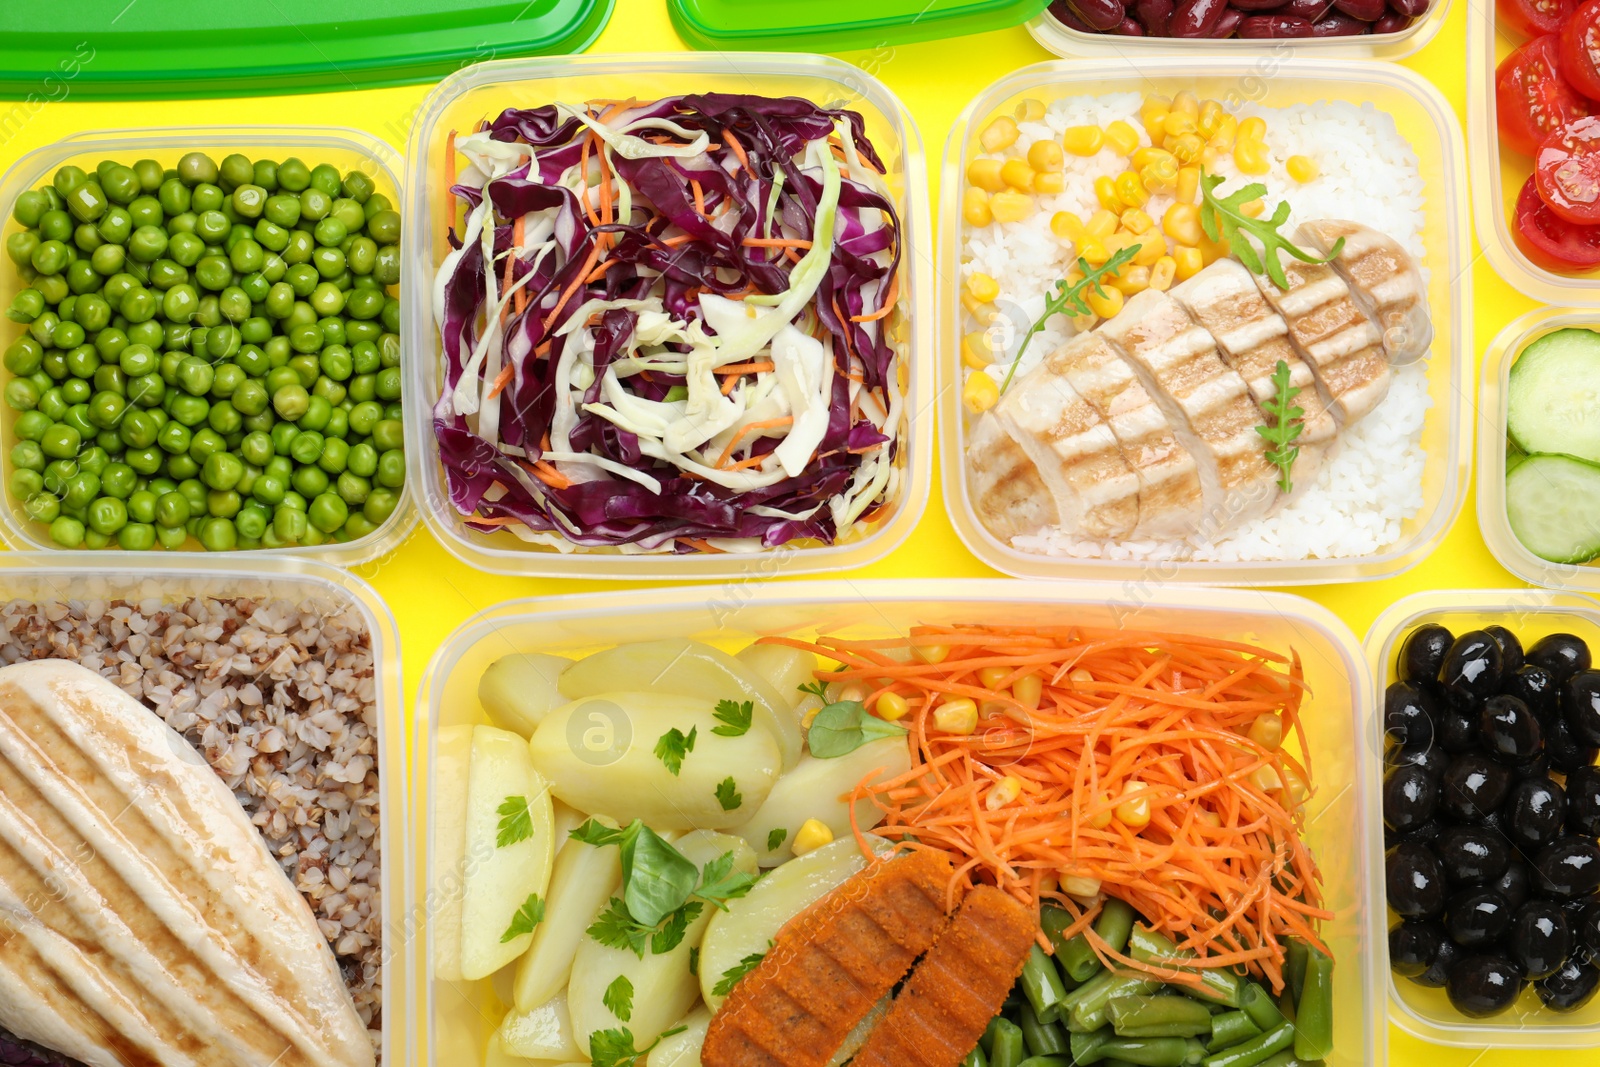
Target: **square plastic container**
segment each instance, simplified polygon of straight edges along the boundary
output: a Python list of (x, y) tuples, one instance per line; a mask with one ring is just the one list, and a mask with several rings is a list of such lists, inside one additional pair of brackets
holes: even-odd
[[(1381, 820), (1376, 752), (1366, 739), (1373, 725), (1372, 690), (1355, 636), (1326, 609), (1288, 594), (1165, 586), (1131, 599), (1121, 587), (1091, 583), (1050, 586), (1002, 579), (904, 581), (769, 583), (736, 589), (675, 588), (510, 601), (474, 617), (440, 645), (423, 677), (416, 706), (418, 746), (414, 795), (424, 851), (416, 880), (426, 885), (435, 802), (430, 775), (439, 727), (488, 722), (476, 696), (479, 678), (487, 664), (508, 653), (541, 651), (577, 657), (625, 642), (683, 635), (735, 652), (759, 635), (786, 634), (808, 637), (824, 632), (856, 638), (895, 637), (916, 623), (1007, 623), (1023, 617), (1031, 624), (1105, 626), (1197, 632), (1299, 651), (1312, 697), (1303, 716), (1317, 786), (1308, 810), (1307, 835), (1324, 874), (1327, 905), (1336, 915), (1323, 929), (1335, 957), (1335, 1020), (1339, 1037), (1333, 1067), (1386, 1063), (1388, 1034), (1382, 1020), (1380, 956), (1373, 944), (1383, 941)], [(423, 965), (427, 1067), (479, 1061), (496, 1022), (493, 982), (462, 984), (431, 981), (433, 944), (430, 930)]]
[[(406, 417), (408, 482), (418, 487), (424, 521), (451, 554), (482, 571), (516, 575), (625, 580), (698, 580), (828, 572), (868, 565), (886, 555), (912, 531), (928, 500), (932, 447), (932, 273), (925, 169), (920, 135), (912, 117), (883, 83), (848, 63), (821, 55), (746, 53), (607, 55), (489, 62), (468, 67), (442, 82), (422, 103), (411, 137), (404, 256), (404, 348), (408, 354), (407, 395), (427, 398)], [(559, 550), (524, 543), (508, 532), (480, 533), (469, 528), (450, 502), (434, 437), (431, 408), (441, 391), (442, 347), (431, 304), (433, 276), (449, 250), (446, 237), (455, 203), (445, 187), (445, 144), (450, 130), (466, 130), (504, 110), (599, 98), (652, 98), (701, 91), (800, 97), (861, 112), (867, 135), (883, 160), (903, 230), (902, 281), (898, 303), (909, 319), (907, 424), (901, 455), (901, 495), (865, 534), (832, 546), (792, 547), (743, 554), (623, 554), (613, 551)]]
[[(1400, 599), (1376, 619), (1364, 640), (1374, 708), (1381, 708), (1384, 690), (1392, 679), (1400, 643), (1410, 630), (1423, 623), (1440, 623), (1456, 634), (1496, 623), (1505, 626), (1527, 643), (1552, 632), (1572, 632), (1593, 646), (1600, 642), (1600, 603), (1576, 593), (1523, 589), (1497, 590), (1445, 590), (1420, 593)], [(1452, 1008), (1443, 990), (1429, 989), (1395, 977), (1389, 970), (1386, 930), (1389, 920), (1380, 885), (1374, 904), (1376, 923), (1373, 951), (1388, 987), (1390, 1021), (1408, 1033), (1434, 1044), (1466, 1048), (1576, 1049), (1600, 1047), (1600, 999), (1569, 1016), (1545, 1011), (1530, 990), (1507, 1013), (1486, 1019), (1469, 1019)], [(1374, 714), (1362, 744), (1381, 752), (1383, 742), (1381, 716)], [(1374, 862), (1381, 868), (1383, 857), (1381, 826), (1371, 849)]]
[(1502, 278), (1533, 299), (1556, 306), (1600, 306), (1600, 270), (1577, 274), (1559, 274), (1534, 264), (1516, 245), (1512, 235), (1515, 202), (1533, 168), (1532, 159), (1505, 149), (1498, 134), (1495, 76), (1497, 64), (1524, 41), (1497, 23), (1494, 3), (1469, 6), (1467, 34), (1467, 122), (1473, 133), (1470, 143), (1474, 222), (1479, 241), (1491, 265)]
[(383, 857), (381, 889), (385, 948), (383, 970), (383, 1056), (378, 1067), (406, 1067), (415, 1062), (417, 1036), (413, 994), (417, 950), (409, 874), (413, 867), (407, 775), (408, 746), (401, 694), (401, 666), (397, 625), (386, 604), (369, 585), (340, 568), (304, 559), (212, 556), (203, 560), (186, 560), (175, 553), (140, 561), (136, 567), (98, 553), (80, 551), (45, 554), (0, 553), (0, 604), (16, 599), (38, 602), (95, 599), (158, 599), (167, 603), (193, 597), (228, 599), (242, 596), (299, 601), (313, 598), (356, 611), (365, 622), (374, 658), (374, 699), (382, 805), (379, 831)]
[(1509, 323), (1484, 352), (1478, 408), (1477, 451), (1477, 505), (1479, 525), (1487, 547), (1505, 568), (1532, 585), (1600, 592), (1600, 563), (1575, 564), (1555, 563), (1536, 556), (1523, 545), (1508, 523), (1505, 493), (1508, 400), (1507, 391), (1510, 369), (1524, 349), (1537, 338), (1559, 329), (1571, 327), (1600, 329), (1600, 312), (1547, 308), (1533, 311)]
[(1231, 57), (1269, 57), (1274, 64), (1289, 56), (1323, 59), (1344, 58), (1395, 61), (1413, 54), (1433, 39), (1445, 22), (1451, 0), (1435, 0), (1427, 12), (1402, 31), (1393, 34), (1297, 39), (1196, 39), (1141, 37), (1086, 33), (1067, 27), (1046, 10), (1025, 25), (1037, 43), (1056, 55), (1071, 58), (1111, 59), (1119, 57), (1136, 62), (1160, 56), (1202, 57), (1222, 54)]
[[(986, 88), (962, 113), (948, 138), (942, 172), (939, 299), (940, 455), (946, 508), (960, 537), (982, 561), (1006, 573), (1030, 578), (1090, 578), (1145, 583), (1179, 581), (1279, 586), (1367, 580), (1395, 575), (1419, 563), (1444, 538), (1464, 499), (1470, 459), (1470, 417), (1463, 397), (1472, 360), (1470, 273), (1465, 269), (1470, 248), (1463, 147), (1459, 126), (1448, 103), (1422, 77), (1398, 66), (1348, 61), (1283, 60), (1269, 77), (1260, 74), (1259, 61), (1164, 58), (1157, 64), (1136, 69), (1124, 61), (1053, 61), (1024, 68)], [(1078, 559), (1022, 552), (992, 536), (979, 522), (968, 494), (960, 346), (963, 316), (960, 266), (966, 224), (960, 212), (966, 165), (981, 128), (993, 114), (1009, 114), (1023, 96), (1051, 102), (1064, 97), (1129, 92), (1171, 95), (1186, 87), (1203, 98), (1276, 107), (1321, 101), (1371, 104), (1393, 115), (1399, 132), (1414, 149), (1425, 186), (1423, 243), (1435, 335), (1428, 367), (1429, 408), (1420, 442), (1426, 453), (1421, 512), (1404, 524), (1400, 541), (1379, 555), (1333, 559), (1232, 562)]]
[[(378, 191), (401, 205), (401, 186), (396, 174), (401, 154), (379, 138), (355, 130), (325, 127), (212, 127), (93, 131), (73, 136), (35, 150), (16, 161), (0, 179), (0, 238), (21, 229), (9, 212), (18, 194), (48, 181), (58, 167), (72, 164), (92, 173), (100, 160), (113, 157), (129, 164), (141, 158), (153, 158), (170, 169), (187, 152), (202, 150), (218, 158), (232, 152), (277, 159), (296, 154), (312, 166), (327, 162), (344, 173), (355, 169), (372, 178)], [(310, 547), (247, 550), (253, 557), (300, 556), (348, 566), (375, 559), (398, 547), (416, 524), (409, 479), (394, 513), (372, 533), (353, 541)], [(46, 527), (29, 519), (10, 491), (12, 428), (18, 414), (7, 405), (0, 405), (0, 537), (19, 551), (65, 551), (51, 541)], [(151, 559), (161, 555), (192, 559), (209, 555), (191, 537), (189, 549), (132, 553), (112, 546), (95, 552), (93, 567), (100, 567), (119, 558)], [(8, 258), (0, 267), (0, 301), (7, 305), (26, 284)], [(0, 332), (0, 347), (8, 345), (23, 328), (8, 323)], [(408, 410), (417, 404), (410, 395), (401, 400)]]

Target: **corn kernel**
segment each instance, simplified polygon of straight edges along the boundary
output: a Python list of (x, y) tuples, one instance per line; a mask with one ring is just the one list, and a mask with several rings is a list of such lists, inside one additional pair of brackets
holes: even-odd
[(1175, 95), (1169, 110), (1174, 113), (1182, 113), (1193, 119), (1198, 117), (1202, 110), (1200, 100), (1193, 91), (1183, 90)]
[(1200, 156), (1205, 147), (1205, 143), (1198, 134), (1191, 133), (1169, 139), (1168, 144), (1174, 156), (1181, 165), (1195, 162)]
[(1281, 746), (1283, 735), (1283, 724), (1281, 718), (1274, 714), (1268, 713), (1259, 716), (1253, 721), (1248, 731), (1249, 738), (1266, 749), (1275, 750)]
[(1216, 812), (1209, 809), (1201, 809), (1197, 816), (1198, 820), (1205, 823), (1209, 826), (1216, 829), (1220, 829), (1222, 824), (1220, 815)]
[(1139, 208), (1130, 208), (1121, 213), (1119, 220), (1122, 227), (1135, 234), (1143, 234), (1154, 226), (1154, 221), (1149, 214)]
[(1123, 792), (1124, 799), (1119, 802), (1115, 810), (1115, 815), (1118, 821), (1131, 830), (1141, 830), (1151, 821), (1150, 802), (1148, 794), (1128, 799), (1130, 793), (1142, 791), (1144, 787), (1136, 783), (1130, 782)]
[(1102, 209), (1112, 212), (1120, 212), (1124, 207), (1116, 192), (1114, 178), (1105, 175), (1095, 178), (1093, 185), (1097, 200)]
[(963, 400), (968, 410), (975, 414), (981, 414), (991, 408), (999, 399), (999, 389), (992, 377), (983, 372), (975, 372), (968, 377), (963, 389)]
[(1095, 314), (1104, 319), (1111, 319), (1123, 309), (1124, 299), (1121, 291), (1113, 287), (1098, 291), (1091, 289), (1085, 296), (1086, 303)]
[(1198, 245), (1203, 235), (1199, 219), (1199, 210), (1195, 205), (1186, 203), (1173, 203), (1163, 215), (1162, 227), (1165, 234), (1181, 245)]
[(1141, 181), (1147, 190), (1154, 192), (1164, 192), (1173, 188), (1176, 180), (1177, 168), (1175, 162), (1159, 161), (1149, 165), (1139, 172)]
[(831, 702), (847, 702), (858, 703), (863, 702), (868, 693), (864, 685), (858, 681), (838, 686), (836, 693), (831, 697)]
[(1133, 244), (1138, 243), (1138, 237), (1123, 231), (1117, 231), (1101, 239), (1101, 244), (1106, 248), (1108, 256), (1114, 255)]
[(1239, 208), (1241, 214), (1251, 218), (1259, 217), (1265, 211), (1265, 206), (1264, 201), (1258, 198), (1241, 204)]
[(1118, 154), (1126, 156), (1139, 146), (1140, 140), (1139, 134), (1132, 125), (1123, 120), (1115, 120), (1105, 127), (1104, 134), (1106, 143), (1115, 150)]
[(1259, 767), (1252, 775), (1252, 779), (1259, 789), (1265, 792), (1271, 793), (1283, 788), (1283, 782), (1276, 769), (1269, 764)]
[(800, 700), (795, 709), (799, 714), (801, 725), (808, 730), (821, 710), (825, 706), (825, 702), (812, 693), (806, 693)]
[(1237, 139), (1239, 126), (1238, 121), (1232, 114), (1224, 113), (1217, 123), (1216, 128), (1207, 138), (1208, 142), (1215, 143), (1220, 147), (1226, 150), (1230, 150)]
[(909, 711), (909, 704), (905, 697), (893, 692), (885, 692), (879, 696), (875, 704), (875, 710), (878, 716), (887, 721), (896, 721), (904, 717)]
[(986, 808), (992, 812), (1015, 802), (1022, 792), (1022, 782), (1018, 777), (1008, 775), (991, 787), (985, 797), (984, 803)]
[(814, 818), (810, 818), (803, 823), (795, 835), (791, 847), (795, 856), (804, 855), (832, 842), (834, 838), (833, 832), (827, 825)]
[(1114, 180), (1114, 185), (1117, 196), (1122, 202), (1131, 207), (1141, 207), (1148, 201), (1150, 194), (1139, 174), (1132, 171), (1122, 171)]
[(1194, 203), (1198, 197), (1200, 174), (1200, 168), (1195, 166), (1180, 167), (1175, 185), (1175, 199), (1183, 203)]
[(1115, 232), (1118, 225), (1118, 215), (1109, 210), (1098, 210), (1087, 220), (1086, 227), (1087, 233), (1093, 238), (1104, 238)]
[(941, 703), (934, 711), (934, 725), (940, 732), (962, 735), (970, 735), (976, 731), (978, 719), (978, 708), (973, 700), (965, 698), (958, 698)]
[(979, 322), (986, 325), (992, 322), (998, 314), (996, 309), (978, 298), (969, 291), (962, 291), (960, 298), (963, 308)]
[(1207, 100), (1201, 105), (1196, 121), (1196, 126), (1201, 135), (1208, 138), (1216, 132), (1226, 112), (1217, 100)]
[(1151, 274), (1151, 268), (1131, 263), (1124, 266), (1120, 273), (1111, 279), (1111, 284), (1126, 296), (1131, 296), (1148, 288)]
[(1154, 230), (1139, 236), (1140, 248), (1135, 252), (1132, 262), (1137, 265), (1144, 266), (1152, 266), (1166, 251), (1166, 239)]
[(980, 158), (969, 163), (967, 170), (967, 179), (969, 184), (992, 193), (1005, 188), (1005, 182), (1001, 175), (1002, 161), (994, 159)]
[(1233, 148), (1233, 159), (1240, 172), (1251, 175), (1262, 175), (1267, 173), (1270, 167), (1266, 146), (1260, 141), (1241, 138)]
[(1033, 185), (1033, 191), (1043, 195), (1052, 195), (1062, 193), (1065, 188), (1065, 174), (1059, 170), (1054, 172), (1040, 172), (1035, 174)]
[(1015, 120), (1006, 116), (1001, 116), (992, 120), (980, 135), (980, 143), (986, 152), (999, 152), (1012, 146), (1018, 138), (1020, 132)]
[(1133, 169), (1139, 170), (1153, 163), (1164, 160), (1171, 161), (1173, 158), (1171, 153), (1162, 147), (1146, 146), (1137, 149), (1129, 156)]
[(1063, 170), (1064, 156), (1062, 145), (1052, 140), (1040, 140), (1031, 145), (1027, 154), (1027, 162), (1035, 171), (1052, 172)]
[(1230, 157), (1232, 149), (1220, 150), (1209, 143), (1202, 152), (1199, 161), (1202, 168), (1214, 171), (1222, 161)]
[(1165, 124), (1169, 114), (1166, 110), (1155, 108), (1141, 112), (1141, 121), (1153, 145), (1160, 146), (1165, 136)]
[(1297, 807), (1305, 802), (1309, 798), (1310, 790), (1308, 783), (1293, 767), (1286, 765), (1284, 768), (1285, 788), (1288, 794), (1288, 800), (1291, 807)]
[(1046, 894), (1056, 892), (1059, 888), (1059, 883), (1056, 877), (1051, 874), (1045, 873), (1040, 876), (1038, 890), (1040, 894)]
[(1149, 288), (1159, 291), (1166, 291), (1174, 281), (1176, 270), (1176, 261), (1171, 255), (1162, 255), (1151, 268), (1151, 274)]
[(1000, 685), (1011, 672), (1009, 668), (994, 666), (980, 669), (978, 676), (983, 687), (992, 690), (997, 689)]
[(1202, 254), (1198, 247), (1188, 246), (1179, 246), (1173, 250), (1173, 258), (1175, 262), (1175, 277), (1180, 281), (1186, 280), (1200, 271), (1204, 265)]
[(1139, 109), (1141, 116), (1148, 112), (1158, 110), (1164, 113), (1170, 111), (1172, 106), (1171, 98), (1157, 94), (1150, 94), (1141, 101)]
[(1212, 241), (1204, 236), (1198, 246), (1201, 253), (1203, 263), (1207, 265), (1228, 257), (1231, 251), (1227, 240)]
[(1071, 875), (1061, 882), (1061, 889), (1070, 896), (1086, 900), (1095, 898), (1099, 894), (1102, 884), (1100, 880), (1087, 876)]
[(1106, 142), (1106, 134), (1099, 126), (1087, 125), (1068, 127), (1063, 134), (1063, 146), (1066, 151), (1076, 156), (1089, 157), (1097, 154)]
[(1018, 121), (1026, 121), (1037, 122), (1044, 118), (1046, 111), (1044, 103), (1036, 98), (1026, 98), (1019, 102), (1013, 112)]
[(999, 284), (993, 277), (981, 272), (975, 272), (967, 277), (966, 282), (968, 291), (981, 302), (990, 302), (998, 297), (1000, 290)]
[(1265, 120), (1258, 116), (1251, 116), (1238, 123), (1237, 132), (1237, 140), (1249, 140), (1259, 142), (1263, 141), (1267, 131), (1267, 126)]
[(965, 335), (961, 345), (962, 361), (965, 366), (972, 370), (981, 372), (995, 360), (987, 332), (974, 331)]
[(1100, 240), (1091, 237), (1079, 246), (1078, 250), (1079, 256), (1092, 265), (1097, 266), (1106, 262), (1110, 257), (1110, 253)]
[(1093, 329), (1098, 320), (1092, 313), (1081, 315), (1075, 315), (1069, 320), (1075, 332), (1080, 333)]
[(1008, 701), (1000, 700), (984, 700), (979, 703), (978, 712), (980, 720), (998, 716), (1003, 716), (1009, 713), (1011, 706)]
[(992, 195), (989, 203), (990, 209), (996, 221), (1003, 222), (1018, 222), (1026, 220), (1034, 214), (1036, 206), (1032, 196), (1023, 192), (1007, 190)]
[(943, 662), (948, 656), (950, 650), (948, 646), (940, 644), (918, 644), (913, 646), (912, 652), (915, 657), (925, 663), (934, 664)]
[(982, 188), (970, 187), (963, 191), (963, 219), (969, 225), (977, 227), (989, 226), (993, 221), (988, 195)]
[(1081, 690), (1093, 688), (1094, 677), (1091, 671), (1079, 667), (1068, 674), (1068, 679), (1072, 684), (1074, 690)]
[(1087, 235), (1083, 222), (1076, 214), (1066, 211), (1059, 211), (1052, 216), (1050, 225), (1052, 232), (1058, 237), (1078, 243)]
[(1108, 798), (1102, 793), (1096, 799), (1092, 807), (1096, 809), (1092, 814), (1088, 814), (1085, 821), (1092, 827), (1096, 829), (1104, 829), (1109, 826), (1114, 816), (1114, 805), (1110, 804)]
[(1020, 191), (1028, 191), (1032, 188), (1034, 172), (1022, 159), (1011, 159), (1003, 163), (1000, 169), (1000, 176), (1005, 185)]
[(1029, 674), (1018, 680), (1013, 686), (1013, 694), (1017, 701), (1025, 707), (1031, 709), (1037, 709), (1042, 701), (1043, 680), (1038, 674)]
[(1320, 173), (1319, 168), (1315, 161), (1303, 155), (1293, 155), (1286, 162), (1286, 168), (1289, 175), (1294, 181), (1303, 184), (1314, 180)]
[(1167, 139), (1163, 142), (1165, 146), (1172, 139), (1187, 134), (1195, 134), (1196, 128), (1194, 118), (1184, 113), (1174, 112), (1167, 115), (1162, 125), (1162, 129)]

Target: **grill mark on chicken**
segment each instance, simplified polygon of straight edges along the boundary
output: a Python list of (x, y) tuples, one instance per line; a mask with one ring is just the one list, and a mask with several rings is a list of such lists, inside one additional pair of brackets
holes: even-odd
[(1379, 331), (1383, 348), (1391, 364), (1406, 365), (1426, 355), (1432, 345), (1433, 331), (1426, 304), (1426, 292), (1418, 265), (1393, 238), (1361, 223), (1344, 220), (1315, 220), (1301, 225), (1296, 236), (1299, 241), (1327, 255), (1341, 237), (1345, 243), (1331, 265), (1350, 288), (1355, 299), (1365, 313), (1373, 319)]
[(1388, 392), (1391, 374), (1378, 329), (1351, 297), (1348, 285), (1327, 264), (1309, 264), (1290, 259), (1283, 264), (1289, 288), (1282, 291), (1265, 276), (1256, 279), (1259, 290), (1288, 324), (1290, 337), (1300, 355), (1310, 365), (1331, 400), (1331, 408), (1342, 426), (1350, 426), (1372, 411)]
[(1051, 489), (1044, 482), (1041, 471), (1029, 454), (1007, 431), (994, 413), (990, 411), (977, 421), (969, 445), (971, 479), (969, 483), (973, 507), (980, 520), (995, 536), (1008, 540), (1014, 536), (1032, 534), (1044, 526), (1060, 521), (1060, 513)]

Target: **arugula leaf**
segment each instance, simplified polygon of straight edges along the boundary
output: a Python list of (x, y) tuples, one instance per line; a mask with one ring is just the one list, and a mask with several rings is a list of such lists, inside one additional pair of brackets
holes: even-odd
[(664, 1031), (649, 1045), (643, 1049), (636, 1049), (634, 1036), (628, 1027), (596, 1031), (590, 1034), (589, 1041), (592, 1067), (635, 1067), (664, 1039), (684, 1032), (686, 1027), (680, 1025)]
[(1273, 419), (1270, 425), (1257, 425), (1256, 430), (1269, 444), (1264, 457), (1280, 470), (1279, 488), (1286, 493), (1292, 492), (1290, 470), (1298, 454), (1298, 447), (1293, 444), (1303, 430), (1303, 409), (1292, 402), (1301, 389), (1290, 385), (1291, 371), (1286, 361), (1278, 360), (1272, 379), (1275, 389), (1274, 396), (1262, 405), (1264, 412)]
[(718, 736), (733, 737), (743, 736), (750, 729), (753, 718), (753, 702), (745, 701), (741, 704), (727, 699), (717, 702), (714, 711), (714, 716), (722, 725), (713, 728), (712, 732)]
[(1069, 285), (1064, 278), (1056, 282), (1053, 292), (1046, 295), (1044, 312), (1030, 326), (1022, 341), (1000, 388), (1002, 395), (1009, 386), (1025, 351), (1033, 336), (1043, 330), (1049, 319), (1058, 314), (1077, 315), (1093, 314), (1084, 297), (1091, 290), (1097, 295), (1105, 295), (1103, 285), (1105, 280), (1134, 258), (1139, 249), (1135, 246), (1117, 250), (1100, 267), (1093, 266), (1080, 256), (1077, 261), (1077, 270), (1084, 276), (1077, 282)]
[(637, 922), (652, 928), (687, 901), (697, 887), (699, 871), (696, 865), (648, 827), (641, 824), (630, 838), (622, 843), (623, 895), (629, 913)]
[(869, 714), (862, 703), (855, 701), (841, 701), (826, 706), (819, 711), (807, 734), (807, 743), (812, 756), (825, 759), (841, 757), (874, 740), (906, 735), (906, 728)]
[(684, 735), (680, 729), (674, 727), (660, 737), (654, 749), (655, 755), (673, 776), (679, 776), (684, 758), (694, 750), (697, 734), (697, 727), (692, 727), (688, 734)]
[(642, 960), (652, 934), (651, 928), (641, 926), (628, 914), (625, 903), (619, 898), (612, 897), (606, 908), (586, 930), (586, 934), (601, 944), (609, 947), (629, 950)]
[(532, 933), (545, 916), (545, 903), (537, 893), (530, 895), (513, 917), (510, 924), (500, 940), (502, 944), (508, 943), (523, 935)]
[(814, 680), (797, 686), (798, 691), (812, 695), (821, 700), (826, 701), (826, 691), (829, 683), (823, 680)]
[(629, 1022), (631, 1019), (634, 988), (627, 976), (619, 975), (602, 993), (602, 1003), (616, 1018), (623, 1022)]
[(742, 803), (742, 797), (736, 787), (735, 779), (730, 775), (716, 786), (715, 794), (724, 811), (732, 811), (740, 807)]
[(528, 799), (524, 796), (508, 796), (497, 809), (499, 819), (496, 843), (498, 849), (532, 838), (534, 832), (533, 819)]
[(685, 904), (667, 917), (651, 937), (650, 949), (653, 954), (660, 955), (669, 952), (680, 944), (686, 935), (688, 925), (702, 913), (704, 905), (698, 901), (692, 901)]
[(747, 974), (759, 966), (775, 942), (769, 940), (768, 949), (762, 952), (749, 954), (724, 972), (721, 978), (713, 988), (713, 996), (725, 997), (730, 994), (735, 985)]
[(724, 901), (744, 897), (755, 884), (759, 876), (753, 873), (733, 871), (734, 854), (730, 851), (707, 863), (702, 870), (701, 882), (695, 893), (696, 897), (709, 903), (721, 910), (727, 910)]
[(637, 820), (628, 827), (619, 829), (609, 827), (591, 818), (569, 833), (569, 838), (595, 846), (603, 846), (622, 843), (643, 823)]
[(781, 827), (770, 830), (767, 840), (767, 851), (776, 851), (785, 841), (788, 833), (786, 829)]
[[(1267, 190), (1262, 183), (1251, 183), (1224, 197), (1218, 197), (1215, 192), (1225, 179), (1219, 175), (1207, 175), (1202, 167), (1201, 176), (1202, 203), (1199, 218), (1205, 235), (1213, 242), (1226, 240), (1232, 253), (1248, 269), (1257, 274), (1265, 273), (1280, 290), (1288, 290), (1289, 284), (1280, 257), (1281, 252), (1308, 264), (1326, 263), (1337, 257), (1343, 248), (1344, 238), (1339, 238), (1324, 258), (1301, 249), (1278, 231), (1288, 219), (1291, 209), (1287, 201), (1280, 201), (1271, 218), (1252, 218), (1243, 212), (1244, 205), (1263, 197)], [(1261, 244), (1261, 250), (1257, 250), (1250, 238)]]

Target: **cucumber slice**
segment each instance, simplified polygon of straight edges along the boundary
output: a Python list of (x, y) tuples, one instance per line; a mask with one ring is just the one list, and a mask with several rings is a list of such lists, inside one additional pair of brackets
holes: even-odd
[(1544, 336), (1527, 346), (1509, 373), (1507, 432), (1515, 444), (1528, 453), (1560, 453), (1592, 462), (1600, 462), (1600, 334), (1588, 329), (1568, 328)]
[(1510, 527), (1525, 547), (1539, 557), (1557, 563), (1585, 563), (1600, 555), (1600, 467), (1563, 455), (1530, 455), (1506, 476), (1506, 508)]

